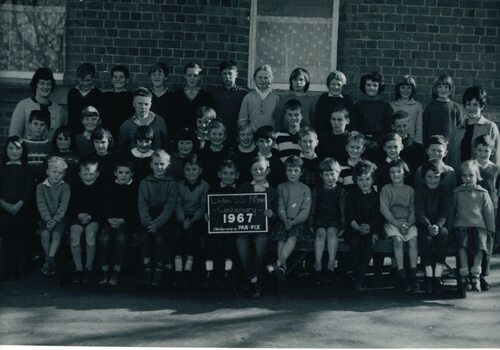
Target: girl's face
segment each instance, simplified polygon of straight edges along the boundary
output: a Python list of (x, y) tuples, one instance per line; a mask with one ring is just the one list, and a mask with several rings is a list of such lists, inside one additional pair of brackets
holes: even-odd
[(238, 137), (239, 143), (243, 148), (250, 148), (254, 143), (254, 136), (251, 129), (247, 128), (242, 130), (238, 133)]
[(395, 184), (400, 184), (404, 182), (404, 171), (403, 167), (391, 167), (390, 170), (390, 178), (392, 183)]
[(115, 71), (114, 73), (113, 71), (112, 77), (111, 79), (114, 90), (118, 91), (125, 90), (125, 87), (128, 81), (128, 79), (126, 78), (124, 73), (119, 71)]
[(133, 174), (132, 170), (128, 167), (124, 166), (119, 166), (115, 169), (114, 174), (118, 183), (122, 185), (129, 183), (132, 178)]
[(202, 169), (199, 164), (194, 164), (186, 163), (184, 167), (184, 175), (187, 181), (191, 183), (195, 183), (198, 179), (202, 173)]
[(474, 169), (470, 167), (465, 167), (467, 168), (462, 169), (462, 172), (461, 177), (463, 182), (466, 187), (472, 187), (476, 185), (478, 180), (476, 169)]
[(93, 79), (91, 74), (88, 74), (83, 77), (79, 77), (79, 86), (80, 90), (85, 91), (83, 92), (89, 91), (92, 87), (92, 81)]
[(104, 139), (98, 140), (93, 140), (94, 147), (97, 155), (102, 156), (106, 155), (108, 154), (109, 140), (107, 137), (102, 138)]
[(265, 182), (268, 174), (269, 174), (270, 170), (268, 164), (264, 161), (260, 161), (252, 164), (251, 169), (250, 171), (253, 179), (257, 184), (261, 184)]
[(443, 100), (447, 100), (450, 98), (451, 90), (450, 86), (448, 84), (444, 83), (439, 83), (436, 88), (437, 94), (437, 98)]
[(408, 85), (400, 85), (399, 90), (401, 96), (401, 100), (409, 100), (412, 92), (412, 86)]
[(330, 93), (334, 96), (339, 96), (342, 92), (344, 85), (344, 84), (341, 80), (333, 79), (332, 79), (329, 84), (328, 87)]
[(432, 170), (429, 170), (425, 175), (424, 179), (426, 186), (430, 189), (435, 189), (440, 185), (441, 179), (441, 174), (440, 172), (436, 172)]
[(191, 140), (179, 140), (177, 143), (177, 148), (180, 156), (183, 157), (190, 155), (193, 151), (193, 141)]
[(365, 149), (365, 148), (362, 142), (352, 141), (347, 144), (346, 149), (347, 152), (350, 159), (357, 159), (361, 158), (362, 155)]
[(37, 97), (47, 98), (51, 95), (52, 91), (52, 84), (51, 80), (39, 80), (36, 89), (35, 93)]
[(223, 145), (223, 144), (226, 139), (226, 134), (224, 128), (213, 128), (209, 130), (209, 136), (210, 144), (213, 146), (219, 146)]
[(320, 176), (322, 179), (324, 183), (327, 188), (331, 188), (334, 187), (338, 180), (340, 173), (340, 168), (334, 168), (336, 169), (322, 171), (320, 172)]
[(267, 139), (263, 138), (259, 138), (257, 141), (257, 146), (261, 154), (267, 154), (271, 152), (272, 147), (273, 143), (273, 139), (269, 138)]
[(71, 143), (71, 138), (66, 136), (62, 133), (59, 133), (56, 139), (56, 143), (57, 147), (60, 152), (65, 152), (69, 151)]
[(150, 76), (152, 85), (153, 87), (158, 88), (164, 87), (165, 84), (167, 80), (167, 77), (162, 69), (155, 70), (157, 71), (152, 72)]
[(235, 168), (233, 167), (224, 167), (219, 171), (218, 172), (218, 176), (222, 184), (226, 186), (233, 186), (238, 178), (238, 174)]
[(300, 167), (296, 166), (288, 166), (286, 169), (286, 174), (288, 181), (293, 182), (297, 182), (299, 181), (302, 174), (302, 171)]
[(22, 155), (22, 149), (21, 147), (17, 147), (14, 143), (10, 142), (9, 143), (7, 146), (6, 153), (7, 158), (11, 161), (18, 161), (21, 159)]
[(473, 98), (472, 100), (468, 101), (466, 101), (465, 105), (465, 109), (467, 116), (468, 119), (473, 119), (473, 120), (477, 119), (481, 117), (482, 109), (483, 109), (480, 104), (480, 103), (477, 99)]
[(152, 144), (152, 140), (148, 139), (137, 139), (136, 142), (137, 150), (142, 153), (144, 153), (148, 152), (151, 148)]
[(337, 112), (332, 112), (330, 120), (330, 123), (334, 134), (339, 135), (344, 133), (348, 124), (349, 124), (349, 118), (346, 118), (344, 112), (339, 111)]
[(474, 154), (475, 158), (480, 164), (484, 164), (488, 163), (492, 154), (492, 147), (483, 144), (479, 144), (474, 150)]
[(87, 115), (82, 118), (82, 124), (84, 128), (85, 131), (90, 132), (94, 131), (96, 128), (100, 123), (100, 118), (99, 116), (91, 115)]
[(371, 79), (367, 79), (365, 83), (365, 87), (366, 95), (372, 97), (378, 96), (379, 92), (380, 83), (376, 81), (372, 81)]
[(200, 72), (200, 68), (188, 68), (184, 76), (185, 81), (188, 88), (197, 88), (201, 80)]
[(271, 83), (270, 76), (268, 72), (264, 70), (261, 70), (256, 74), (255, 79), (255, 83), (256, 87), (260, 90), (265, 90), (269, 87)]
[(300, 138), (299, 142), (298, 142), (301, 149), (304, 154), (310, 154), (314, 152), (319, 142), (318, 141), (317, 137), (313, 134), (307, 134)]
[(304, 75), (300, 74), (292, 80), (292, 87), (294, 92), (302, 93), (305, 92), (305, 87), (307, 83), (306, 77)]
[(356, 183), (362, 192), (366, 193), (370, 193), (372, 189), (374, 182), (372, 174), (368, 174), (363, 174), (357, 177)]

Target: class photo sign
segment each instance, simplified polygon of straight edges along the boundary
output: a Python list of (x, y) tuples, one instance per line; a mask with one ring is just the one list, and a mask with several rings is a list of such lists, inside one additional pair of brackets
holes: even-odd
[(208, 194), (208, 230), (209, 234), (246, 233), (259, 233), (268, 231), (268, 218), (263, 214), (267, 207), (267, 193), (239, 193), (237, 194)]

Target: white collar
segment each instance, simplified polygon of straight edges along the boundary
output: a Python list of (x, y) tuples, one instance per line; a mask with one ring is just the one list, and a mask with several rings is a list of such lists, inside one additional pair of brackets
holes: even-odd
[(8, 161), (4, 164), (9, 165), (22, 165), (22, 163), (19, 159), (18, 161)]
[(308, 160), (314, 159), (318, 157), (316, 153), (314, 152), (313, 151), (312, 157), (310, 157), (306, 156), (303, 152), (301, 152), (299, 157), (301, 158), (310, 159)]
[(328, 97), (335, 97), (344, 98), (344, 97), (341, 92), (339, 95), (334, 95), (330, 92), (328, 92)]
[(223, 182), (220, 182), (220, 186), (221, 190), (223, 188), (232, 188), (236, 189), (236, 185), (235, 183), (231, 185), (227, 185), (222, 183)]
[(119, 183), (118, 180), (115, 179), (115, 183), (119, 184), (120, 185), (128, 185), (132, 184), (133, 180), (131, 177), (130, 181), (124, 184)]
[[(51, 185), (48, 178), (46, 178), (46, 179), (42, 184), (48, 187), (52, 187), (54, 185)], [(63, 180), (58, 184), (56, 186), (61, 184), (64, 183), (64, 180)]]
[[(385, 161), (387, 162), (385, 163), (391, 163), (389, 162), (394, 161), (388, 157), (386, 157)], [(398, 157), (399, 158), (393, 160), (398, 160), (402, 158)]]
[(132, 149), (131, 152), (134, 157), (142, 159), (143, 158), (147, 158), (151, 156), (154, 152), (155, 151), (150, 149), (148, 152), (144, 153), (143, 153), (139, 151), (138, 151), (137, 147), (136, 147)]

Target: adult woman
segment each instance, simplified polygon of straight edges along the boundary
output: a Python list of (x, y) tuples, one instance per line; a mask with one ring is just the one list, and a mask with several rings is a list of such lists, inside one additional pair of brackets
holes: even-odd
[(37, 69), (32, 78), (30, 84), (31, 91), (33, 92), (34, 96), (20, 101), (16, 106), (12, 115), (9, 131), (9, 136), (16, 135), (27, 139), (29, 116), (32, 110), (47, 110), (50, 114), (50, 125), (48, 129), (48, 138), (60, 126), (67, 124), (67, 116), (63, 108), (49, 99), (56, 86), (52, 71), (48, 68), (42, 67)]

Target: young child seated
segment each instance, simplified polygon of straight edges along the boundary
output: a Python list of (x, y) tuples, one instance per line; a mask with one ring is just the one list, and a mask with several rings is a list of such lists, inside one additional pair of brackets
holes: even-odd
[(47, 174), (47, 179), (36, 186), (36, 199), (38, 211), (41, 219), (39, 226), (38, 232), (41, 238), (41, 244), (45, 254), (45, 261), (41, 271), (44, 276), (49, 277), (54, 276), (56, 272), (55, 261), (55, 257), (58, 251), (61, 241), (63, 233), (66, 231), (68, 222), (67, 213), (70, 197), (70, 186), (63, 180), (67, 166), (64, 160), (59, 157), (52, 157), (48, 159)]
[(132, 162), (134, 171), (134, 179), (138, 182), (142, 181), (145, 177), (151, 174), (150, 159), (154, 151), (155, 150), (151, 149), (154, 136), (154, 131), (149, 125), (143, 125), (138, 127), (135, 133), (136, 147), (132, 148), (128, 155), (129, 160)]
[(127, 237), (138, 225), (137, 205), (138, 187), (137, 181), (133, 180), (133, 164), (128, 160), (118, 160), (115, 164), (114, 169), (115, 181), (104, 189), (102, 212), (103, 221), (99, 239), (100, 261), (100, 266), (102, 273), (98, 284), (103, 285), (107, 284), (111, 286), (117, 285), (125, 256), (127, 247)]
[(415, 211), (418, 233), (419, 247), (422, 264), (424, 265), (425, 279), (425, 291), (428, 293), (440, 293), (442, 289), (442, 282), (441, 278), (447, 254), (448, 236), (448, 230), (447, 225), (451, 210), (451, 192), (442, 185), (441, 182), (443, 171), (443, 167), (437, 160), (429, 161), (422, 166), (423, 185), (419, 191), (415, 192)]
[(347, 162), (341, 165), (340, 181), (343, 185), (344, 189), (348, 192), (355, 187), (355, 183), (353, 179), (353, 169), (355, 165), (361, 161), (365, 150), (365, 146), (366, 140), (363, 134), (356, 131), (348, 132), (347, 138), (347, 142), (345, 146), (348, 156)]
[(212, 107), (202, 106), (196, 110), (196, 129), (197, 145), (197, 149), (203, 149), (209, 141), (209, 129), (208, 127), (211, 121), (217, 118), (216, 112)]
[(194, 132), (190, 129), (186, 128), (182, 128), (175, 133), (173, 139), (174, 144), (173, 147), (173, 151), (171, 157), (171, 163), (167, 171), (167, 172), (174, 180), (178, 181), (184, 178), (184, 162), (191, 154), (195, 153), (196, 148), (195, 146), (196, 142), (196, 137)]
[[(99, 164), (95, 158), (81, 161), (79, 167), (79, 176), (80, 180), (75, 183), (71, 190), (71, 196), (69, 208), (70, 234), (70, 243), (71, 253), (75, 269), (72, 283), (77, 284), (82, 282), (88, 283), (92, 274), (96, 248), (96, 237), (100, 227), (102, 216), (101, 206), (102, 202), (102, 188), (98, 185), (97, 180), (99, 176)], [(85, 242), (85, 250), (86, 256), (85, 269), (83, 269), (81, 242), (82, 234), (84, 234)]]
[(240, 169), (240, 175), (238, 183), (243, 183), (251, 180), (250, 168), (251, 166), (251, 160), (257, 156), (258, 150), (256, 146), (254, 141), (256, 129), (248, 120), (239, 121), (236, 130), (236, 140), (237, 144), (234, 150), (235, 152), (235, 160), (237, 163), (238, 169)]
[(28, 128), (28, 134), (27, 138), (23, 140), (27, 151), (27, 163), (32, 173), (36, 184), (40, 183), (43, 179), (45, 168), (45, 162), (47, 157), (50, 152), (50, 143), (48, 138), (46, 138), (47, 131), (50, 127), (50, 114), (46, 111), (38, 110), (34, 110), (30, 112)]
[[(389, 170), (391, 182), (382, 188), (380, 194), (380, 210), (385, 219), (384, 230), (387, 236), (392, 240), (394, 247), (394, 255), (401, 288), (404, 292), (419, 291), (419, 286), (416, 278), (417, 266), (417, 229), (415, 225), (414, 196), (414, 191), (412, 187), (404, 184), (405, 170), (407, 166), (403, 160), (399, 159), (389, 162)], [(404, 255), (403, 244), (408, 241), (409, 249), (410, 271), (410, 283), (407, 282), (404, 266)]]
[(336, 159), (341, 164), (346, 164), (348, 157), (347, 150), (346, 152), (347, 137), (348, 133), (346, 129), (350, 122), (349, 112), (346, 106), (342, 104), (337, 104), (333, 109), (329, 120), (331, 128), (329, 131), (323, 131), (326, 129), (318, 129), (319, 135), (319, 144), (317, 152), (320, 158), (330, 157)]
[(177, 186), (175, 182), (171, 177), (167, 175), (167, 170), (170, 161), (170, 157), (168, 153), (162, 149), (158, 149), (151, 155), (151, 167), (154, 173), (142, 180), (139, 187), (138, 204), (139, 217), (143, 233), (143, 260), (144, 270), (143, 283), (159, 287), (162, 278), (166, 247), (166, 243), (170, 229), (169, 221), (176, 208), (177, 200)]
[(300, 178), (303, 173), (303, 162), (298, 156), (291, 156), (284, 163), (287, 181), (279, 185), (277, 189), (278, 195), (278, 216), (279, 220), (275, 232), (275, 238), (278, 242), (277, 247), (277, 259), (275, 263), (267, 266), (269, 272), (275, 272), (279, 281), (284, 282), (286, 275), (286, 264), (287, 260), (294, 250), (297, 241), (303, 238), (306, 228), (306, 223), (309, 216), (311, 205), (311, 191), (309, 187), (300, 182)]
[(83, 132), (75, 136), (75, 151), (77, 156), (81, 159), (84, 159), (95, 153), (93, 144), (91, 138), (91, 136), (95, 129), (100, 125), (101, 121), (100, 115), (98, 110), (93, 106), (86, 106), (81, 112), (81, 123), (83, 126)]
[(298, 142), (301, 150), (300, 157), (304, 164), (304, 171), (302, 176), (301, 181), (308, 186), (313, 190), (319, 182), (320, 168), (320, 160), (315, 151), (315, 150), (318, 145), (318, 139), (316, 131), (310, 127), (307, 126), (299, 131)]
[(284, 163), (287, 158), (294, 155), (299, 156), (301, 151), (298, 142), (298, 137), (301, 126), (302, 116), (302, 107), (299, 101), (295, 99), (291, 99), (284, 105), (285, 113), (284, 118), (286, 122), (286, 131), (276, 133), (275, 145), (279, 153), (280, 160)]
[(279, 157), (277, 149), (273, 148), (275, 140), (274, 128), (271, 126), (262, 126), (256, 130), (254, 139), (258, 150), (258, 156), (261, 156), (268, 160), (269, 166), (269, 170), (270, 172), (267, 177), (269, 182), (271, 186), (275, 187), (282, 182), (286, 180), (284, 172), (284, 167)]
[(323, 267), (322, 261), (325, 244), (328, 252), (328, 258), (327, 269), (330, 277), (333, 277), (338, 246), (338, 236), (340, 236), (344, 228), (344, 217), (345, 191), (341, 185), (337, 183), (341, 169), (337, 161), (332, 158), (325, 158), (319, 164), (320, 176), (322, 180), (322, 184), (314, 189), (312, 193), (313, 203), (311, 211), (314, 215), (313, 220), (316, 234), (314, 246), (315, 262), (315, 272), (314, 277), (316, 285), (321, 285), (323, 277), (322, 275)]

